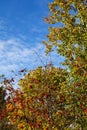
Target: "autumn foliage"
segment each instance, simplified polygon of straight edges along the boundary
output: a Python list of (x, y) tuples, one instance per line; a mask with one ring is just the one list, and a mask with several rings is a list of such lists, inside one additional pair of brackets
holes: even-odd
[[(69, 115), (74, 114), (74, 117), (73, 115), (71, 126), (75, 125), (74, 129), (78, 129), (85, 130), (87, 129), (87, 87), (87, 14), (86, 16), (87, 8), (87, 1), (83, 0), (65, 0), (67, 1), (61, 0), (54, 0), (53, 2), (49, 4), (50, 14), (50, 16), (44, 20), (50, 24), (49, 29), (49, 34), (47, 35), (48, 39), (49, 40), (44, 42), (44, 43), (46, 47), (46, 53), (48, 53), (52, 51), (52, 50), (56, 50), (60, 55), (65, 57), (65, 62), (64, 60), (63, 65), (67, 68), (68, 74), (68, 79), (67, 79), (69, 87), (68, 89), (67, 98), (69, 106)], [(60, 24), (60, 26), (59, 27), (56, 25)]]
[[(64, 113), (67, 113), (67, 110), (65, 110), (66, 99), (64, 95), (65, 95), (65, 91), (62, 90), (66, 87), (64, 86), (66, 83), (66, 78), (67, 72), (64, 70), (60, 68), (58, 68), (50, 67), (46, 69), (41, 67), (39, 67), (35, 70), (33, 70), (28, 73), (23, 79), (20, 79), (19, 84), (20, 85), (22, 89), (16, 90), (16, 91), (12, 88), (10, 97), (8, 97), (7, 109), (9, 114), (9, 116), (8, 117), (10, 122), (16, 126), (17, 126), (17, 129), (25, 129), (23, 130), (30, 129), (51, 129), (63, 128), (65, 124), (68, 125), (68, 123), (67, 121), (64, 125), (63, 121), (65, 117), (66, 118)], [(60, 116), (62, 120), (58, 120), (60, 119)], [(56, 123), (59, 122), (58, 124)]]
[[(3, 125), (5, 126), (5, 130), (62, 130), (87, 130), (87, 14), (86, 16), (87, 10), (87, 2), (84, 0), (55, 0), (49, 4), (50, 14), (45, 20), (49, 25), (49, 33), (47, 36), (48, 40), (44, 42), (46, 49), (47, 54), (54, 50), (55, 51), (62, 56), (65, 57), (65, 61), (61, 64), (65, 66), (62, 68), (57, 68), (50, 64), (46, 66), (42, 67), (40, 66), (35, 69), (28, 72), (18, 81), (19, 88), (14, 89), (14, 77), (9, 80), (5, 79), (3, 81), (4, 89), (0, 88), (0, 128), (4, 128)], [(19, 73), (24, 73), (25, 70), (20, 70)]]

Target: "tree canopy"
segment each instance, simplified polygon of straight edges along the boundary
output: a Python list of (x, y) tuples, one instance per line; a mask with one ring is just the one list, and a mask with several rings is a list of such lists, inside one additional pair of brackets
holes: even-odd
[[(49, 34), (47, 35), (48, 41), (44, 42), (44, 43), (46, 46), (46, 52), (48, 53), (51, 51), (56, 49), (59, 55), (66, 57), (65, 58), (65, 60), (63, 64), (64, 65), (67, 67), (68, 74), (69, 76), (68, 81), (70, 85), (69, 88), (69, 93), (68, 93), (70, 97), (67, 97), (68, 100), (71, 96), (71, 102), (69, 102), (71, 107), (70, 110), (73, 106), (74, 108), (75, 115), (74, 119), (75, 123), (83, 130), (83, 129), (87, 129), (86, 127), (87, 125), (87, 116), (86, 112), (87, 108), (87, 14), (86, 16), (87, 8), (87, 1), (83, 0), (59, 0), (54, 0), (53, 2), (49, 4), (50, 14), (48, 18), (45, 18), (45, 21), (49, 23)], [(60, 24), (61, 22), (61, 26), (57, 26)]]

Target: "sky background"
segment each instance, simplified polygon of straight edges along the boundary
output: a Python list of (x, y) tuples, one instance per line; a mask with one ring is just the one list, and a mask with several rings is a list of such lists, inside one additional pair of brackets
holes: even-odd
[(62, 59), (58, 54), (54, 53), (49, 54), (46, 58), (45, 53), (45, 48), (43, 44), (42, 45), (42, 41), (46, 40), (46, 36), (48, 32), (48, 24), (44, 22), (43, 17), (44, 17), (48, 16), (49, 12), (48, 7), (48, 3), (52, 2), (52, 0), (0, 0), (0, 74), (2, 74), (9, 75), (11, 70), (17, 71), (22, 69), (25, 68), (30, 69), (28, 70), (34, 69), (39, 65), (43, 65), (52, 60), (54, 65), (59, 67), (59, 63)]

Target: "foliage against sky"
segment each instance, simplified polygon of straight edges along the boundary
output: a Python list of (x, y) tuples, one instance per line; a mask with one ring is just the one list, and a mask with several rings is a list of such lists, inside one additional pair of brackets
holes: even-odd
[[(19, 80), (19, 85), (22, 89), (16, 89), (16, 90), (10, 85), (8, 80), (7, 79), (7, 84), (4, 82), (9, 92), (9, 94), (7, 98), (7, 102), (6, 106), (8, 115), (7, 118), (9, 121), (9, 123), (19, 130), (36, 130), (40, 129), (45, 130), (73, 130), (71, 129), (78, 130), (87, 130), (87, 52), (86, 54), (87, 48), (87, 17), (86, 13), (87, 9), (87, 5), (86, 1), (68, 0), (67, 1), (63, 0), (54, 0), (53, 2), (49, 4), (50, 14), (47, 19), (45, 17), (45, 21), (49, 23), (49, 33), (47, 37), (48, 41), (43, 43), (45, 44), (47, 49), (47, 53), (48, 53), (53, 50), (51, 49), (56, 49), (58, 53), (66, 58), (65, 62), (64, 60), (65, 69), (53, 67), (52, 63), (48, 65), (43, 67), (39, 67), (35, 69), (28, 72), (23, 78)], [(58, 22), (62, 22), (62, 26), (58, 26)], [(12, 82), (14, 82), (13, 79)]]

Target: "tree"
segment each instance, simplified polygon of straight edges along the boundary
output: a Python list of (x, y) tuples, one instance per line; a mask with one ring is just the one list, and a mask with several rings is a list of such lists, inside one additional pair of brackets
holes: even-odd
[(68, 117), (70, 118), (66, 117), (68, 116), (68, 109), (65, 108), (66, 104), (67, 106), (66, 98), (67, 88), (66, 90), (67, 82), (66, 80), (67, 74), (66, 70), (60, 68), (56, 68), (52, 66), (51, 67), (47, 66), (46, 67), (46, 68), (39, 67), (34, 70), (30, 71), (29, 73), (25, 75), (23, 79), (20, 79), (19, 84), (21, 86), (22, 90), (16, 90), (16, 91), (12, 88), (9, 89), (11, 92), (10, 98), (9, 98), (7, 106), (8, 111), (9, 115), (9, 120), (11, 124), (16, 125), (17, 125), (17, 129), (27, 130), (30, 129), (30, 130), (34, 129), (36, 130), (40, 129), (44, 130), (57, 129), (61, 130), (70, 125), (71, 119), (74, 116), (72, 115)]
[(4, 87), (2, 85), (0, 88), (0, 129), (7, 130), (11, 130), (11, 128), (8, 122), (6, 108), (6, 91)]
[(5, 91), (2, 86), (1, 88), (0, 86), (0, 105), (1, 103), (0, 108), (0, 128), (3, 128), (5, 124), (4, 122), (5, 112), (6, 103), (5, 98)]
[[(9, 114), (8, 116), (7, 107), (7, 97), (9, 97), (8, 94), (8, 92), (7, 92), (9, 88), (8, 89), (5, 87), (7, 83), (8, 85), (8, 81), (10, 84), (10, 80), (7, 80), (4, 76), (3, 74), (0, 78), (1, 78), (1, 82), (0, 91), (0, 130), (3, 130), (1, 129), (6, 130), (14, 130), (17, 128), (13, 126), (10, 122), (8, 118)], [(12, 80), (11, 81), (12, 83)]]
[[(72, 113), (74, 113), (74, 119), (72, 124), (74, 124), (80, 128), (78, 129), (85, 130), (87, 129), (86, 125), (87, 127), (87, 14), (86, 16), (87, 8), (87, 1), (83, 0), (59, 0), (54, 0), (53, 2), (49, 4), (50, 14), (51, 15), (47, 18), (45, 18), (45, 21), (49, 23), (51, 25), (49, 28), (48, 41), (43, 43), (46, 45), (46, 52), (48, 53), (54, 49), (55, 51), (55, 48), (60, 55), (65, 57), (65, 60), (63, 64), (64, 65), (67, 67), (68, 75), (68, 79), (69, 90), (67, 96), (67, 101), (69, 105), (70, 109), (73, 108)], [(62, 26), (58, 26), (58, 25), (60, 22)]]

